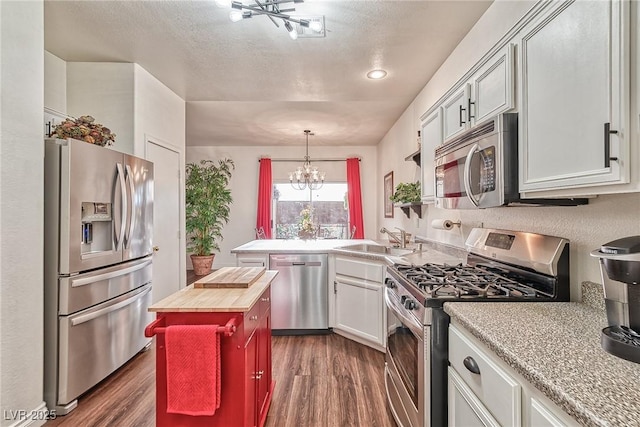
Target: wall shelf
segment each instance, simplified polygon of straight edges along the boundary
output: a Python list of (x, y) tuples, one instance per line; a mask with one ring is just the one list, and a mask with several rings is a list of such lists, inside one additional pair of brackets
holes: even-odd
[(420, 168), (421, 164), (421, 153), (420, 149), (415, 152), (411, 154), (405, 158), (405, 161), (414, 161)]
[(399, 207), (405, 214), (409, 219), (410, 217), (410, 211), (412, 210), (417, 214), (418, 218), (422, 219), (422, 203), (420, 202), (416, 202), (414, 203), (410, 203), (396, 204), (395, 207)]

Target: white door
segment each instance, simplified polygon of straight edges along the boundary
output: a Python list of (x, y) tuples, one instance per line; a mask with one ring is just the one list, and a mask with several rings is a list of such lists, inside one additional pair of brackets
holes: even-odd
[(470, 85), (467, 83), (460, 88), (442, 103), (443, 127), (443, 135), (442, 139), (445, 141), (463, 131), (469, 127), (469, 103)]
[(180, 270), (181, 266), (180, 257), (180, 207), (182, 203), (180, 199), (180, 153), (170, 148), (147, 140), (146, 152), (147, 160), (154, 162), (154, 209), (153, 244), (154, 248), (153, 271), (153, 292), (152, 303), (157, 302), (180, 289)]

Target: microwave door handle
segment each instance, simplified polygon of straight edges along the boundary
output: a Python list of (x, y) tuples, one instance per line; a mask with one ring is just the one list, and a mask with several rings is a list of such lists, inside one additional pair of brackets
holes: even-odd
[[(115, 240), (116, 246), (116, 251), (121, 250), (122, 241), (124, 236), (126, 223), (125, 222), (125, 217), (127, 209), (126, 192), (126, 187), (122, 165), (118, 162), (116, 165), (116, 174), (118, 181), (120, 185), (121, 198), (120, 229), (118, 233), (116, 229), (117, 235)], [(114, 229), (115, 227), (115, 220), (114, 222)]]
[(125, 237), (125, 248), (130, 246), (131, 237), (135, 226), (135, 218), (134, 205), (135, 189), (133, 181), (133, 174), (130, 165), (126, 165), (126, 178), (129, 183), (129, 188), (131, 200), (131, 207), (127, 211), (127, 220), (129, 223), (129, 228), (127, 233)]
[(476, 142), (470, 150), (466, 157), (463, 180), (466, 193), (468, 198), (476, 208), (480, 203), (473, 197), (472, 193), (470, 179), (470, 175), (471, 161), (473, 156), (477, 151), (479, 147)]

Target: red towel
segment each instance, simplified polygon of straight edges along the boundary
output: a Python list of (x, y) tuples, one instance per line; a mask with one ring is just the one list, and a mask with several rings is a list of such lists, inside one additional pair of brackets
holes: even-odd
[(220, 339), (217, 333), (218, 325), (172, 325), (165, 329), (167, 400), (167, 413), (183, 414), (195, 416), (204, 415), (212, 416), (220, 405)]

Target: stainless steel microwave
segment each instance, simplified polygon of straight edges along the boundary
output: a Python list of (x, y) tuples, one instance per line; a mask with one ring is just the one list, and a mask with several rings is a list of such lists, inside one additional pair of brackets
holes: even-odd
[(497, 207), (519, 200), (517, 159), (517, 113), (506, 113), (495, 117), (466, 131), (459, 136), (447, 141), (435, 150), (435, 202), (437, 207), (449, 209), (467, 209)]

